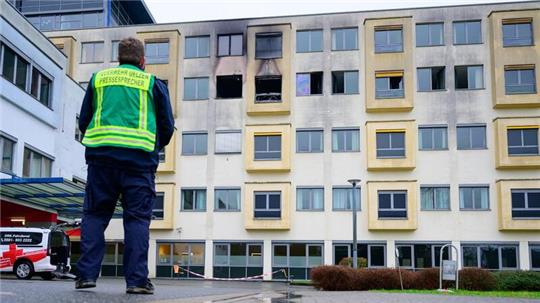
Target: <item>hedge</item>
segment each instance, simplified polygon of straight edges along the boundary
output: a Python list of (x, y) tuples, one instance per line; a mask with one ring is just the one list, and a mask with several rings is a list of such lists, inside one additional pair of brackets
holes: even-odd
[[(324, 265), (311, 269), (311, 278), (315, 287), (324, 290), (336, 291), (382, 289), (401, 289), (398, 269), (383, 268), (379, 269), (365, 268), (354, 269), (347, 266)], [(492, 290), (506, 290), (517, 291), (521, 290), (532, 291), (540, 291), (540, 272), (524, 271), (499, 272), (494, 273), (484, 269), (476, 268), (464, 268), (459, 271), (459, 288), (467, 290), (489, 291)], [(409, 270), (401, 270), (401, 274), (403, 279), (403, 287), (406, 289), (437, 289), (439, 286), (439, 268), (430, 268), (414, 272)], [(454, 287), (455, 282), (449, 281), (444, 281), (443, 288)]]

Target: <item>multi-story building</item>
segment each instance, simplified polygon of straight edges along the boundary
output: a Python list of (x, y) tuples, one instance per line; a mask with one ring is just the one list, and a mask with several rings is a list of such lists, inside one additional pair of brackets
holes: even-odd
[(86, 167), (84, 159), (84, 148), (81, 144), (76, 121), (85, 90), (67, 74), (68, 61), (65, 55), (38, 30), (31, 25), (21, 14), (5, 1), (0, 1), (0, 129), (0, 177), (1, 181), (0, 190), (1, 226), (48, 226), (58, 221), (70, 218), (74, 211), (79, 213), (84, 187), (81, 183), (86, 179)]
[[(437, 266), (441, 246), (450, 242), (459, 249), (456, 258), (460, 267), (481, 267), (495, 270), (516, 269), (540, 269), (540, 157), (539, 150), (540, 104), (538, 68), (540, 62), (540, 1), (507, 3), (211, 21), (46, 32), (53, 43), (62, 46), (73, 66), (70, 75), (84, 85), (97, 70), (116, 65), (116, 42), (127, 36), (137, 37), (146, 43), (146, 70), (167, 81), (178, 129), (170, 145), (164, 150), (157, 176), (157, 198), (152, 222), (149, 266), (152, 277), (197, 277), (191, 273), (174, 273), (173, 264), (207, 277), (242, 277), (267, 273), (284, 268), (297, 279), (307, 278), (311, 267), (323, 264), (334, 264), (351, 254), (352, 240), (351, 204), (358, 203), (358, 255), (367, 259), (368, 267), (401, 267), (415, 269)], [(121, 274), (122, 221), (113, 221), (107, 231), (108, 246), (103, 274)], [(362, 179), (354, 202), (349, 178)], [(264, 279), (283, 279), (281, 271)]]
[(154, 19), (143, 0), (132, 0), (128, 1), (114, 0), (11, 0), (7, 0), (18, 10), (37, 28), (43, 31), (60, 30), (107, 27), (122, 25), (145, 24), (151, 24), (155, 23)]

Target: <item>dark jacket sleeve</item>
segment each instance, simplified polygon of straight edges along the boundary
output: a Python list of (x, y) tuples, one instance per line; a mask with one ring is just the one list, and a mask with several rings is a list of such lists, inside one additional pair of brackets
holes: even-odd
[(155, 79), (153, 90), (153, 96), (156, 108), (156, 119), (158, 142), (158, 150), (160, 150), (170, 143), (174, 130), (174, 119), (172, 111), (168, 89), (164, 82), (156, 77)]
[(93, 93), (92, 78), (88, 83), (87, 89), (84, 97), (80, 112), (79, 119), (79, 128), (83, 135), (86, 131), (93, 117), (94, 110), (93, 109)]

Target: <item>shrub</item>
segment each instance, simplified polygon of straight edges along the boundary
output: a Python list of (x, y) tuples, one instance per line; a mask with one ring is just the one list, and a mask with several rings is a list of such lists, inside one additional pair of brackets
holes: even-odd
[(525, 291), (540, 291), (540, 272), (526, 271), (505, 271), (496, 273), (495, 274), (497, 282), (497, 289), (501, 290), (516, 291), (524, 290)]
[(476, 290), (485, 291), (492, 290), (496, 289), (497, 285), (497, 280), (495, 279), (495, 275), (487, 270), (478, 268), (464, 268), (459, 271), (459, 288), (466, 290)]
[[(338, 265), (353, 267), (352, 262), (353, 258), (351, 257), (347, 257), (349, 258), (342, 258)], [(357, 262), (358, 268), (367, 268), (367, 259), (362, 257), (358, 257), (360, 258), (357, 258)]]
[(438, 289), (439, 287), (439, 276), (440, 272), (439, 268), (427, 268), (429, 269), (425, 269), (415, 272), (416, 276), (414, 286), (415, 289)]
[(311, 278), (316, 288), (326, 290), (332, 291), (336, 291), (353, 290), (354, 270), (348, 267), (342, 266), (335, 266), (325, 265), (316, 267), (311, 270)]

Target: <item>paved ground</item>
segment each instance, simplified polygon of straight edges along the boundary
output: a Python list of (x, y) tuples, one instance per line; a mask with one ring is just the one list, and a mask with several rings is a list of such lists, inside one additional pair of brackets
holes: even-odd
[(16, 280), (9, 277), (2, 276), (0, 280), (0, 299), (2, 303), (20, 302), (24, 303), (71, 302), (85, 303), (104, 302), (110, 303), (133, 302), (177, 303), (211, 303), (215, 302), (228, 303), (291, 303), (303, 302), (338, 303), (426, 303), (436, 302), (441, 303), (538, 303), (540, 300), (500, 298), (465, 297), (367, 292), (324, 292), (315, 290), (311, 287), (289, 286), (285, 283), (271, 282), (221, 282), (174, 280), (153, 280), (156, 287), (156, 294), (151, 296), (131, 295), (125, 294), (125, 285), (122, 279), (99, 279), (97, 289), (82, 291), (74, 291), (74, 282), (65, 280), (45, 281), (35, 278), (29, 281)]

